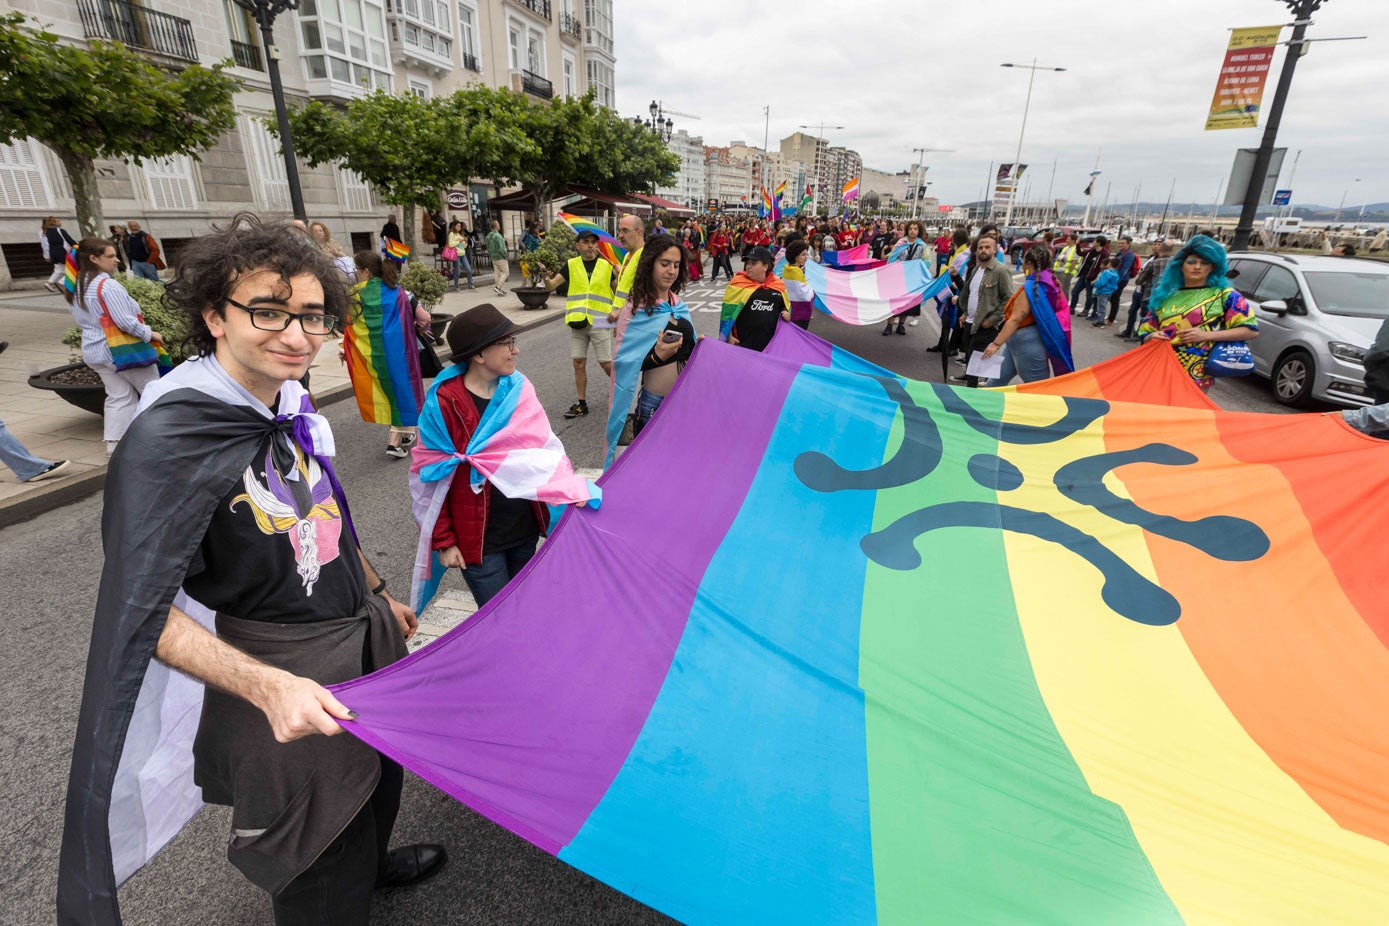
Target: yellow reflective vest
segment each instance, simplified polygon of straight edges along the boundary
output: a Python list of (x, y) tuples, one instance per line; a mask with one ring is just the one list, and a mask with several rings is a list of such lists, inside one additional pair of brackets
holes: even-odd
[(586, 321), (592, 323), (595, 317), (608, 315), (613, 309), (613, 265), (601, 257), (596, 260), (591, 278), (586, 271), (582, 257), (573, 257), (568, 262), (569, 279), (566, 300), (565, 324)]
[(639, 248), (627, 254), (618, 275), (617, 285), (612, 304), (613, 309), (620, 310), (624, 307), (629, 296), (634, 279), (637, 265), (645, 248)]
[(1082, 258), (1075, 244), (1071, 244), (1061, 250), (1057, 257), (1054, 269), (1058, 272), (1073, 276), (1079, 268)]

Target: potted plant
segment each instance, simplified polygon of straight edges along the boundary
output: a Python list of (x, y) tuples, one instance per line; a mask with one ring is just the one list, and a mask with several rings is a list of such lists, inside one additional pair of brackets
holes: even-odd
[[(61, 341), (71, 349), (71, 363), (41, 371), (29, 377), (28, 382), (31, 387), (55, 392), (64, 400), (75, 406), (99, 415), (104, 412), (105, 392), (99, 376), (81, 361), (81, 328), (73, 324), (62, 334)], [(164, 285), (139, 278), (126, 276), (119, 281), (139, 305), (147, 324), (164, 336), (164, 345), (175, 365), (186, 357), (189, 324), (187, 315), (181, 311), (164, 305)]]
[(416, 297), (421, 304), (431, 311), (431, 333), (437, 338), (442, 336), (444, 329), (453, 316), (442, 313), (433, 312), (432, 309), (441, 302), (447, 289), (447, 279), (438, 271), (417, 260), (410, 260), (400, 278), (400, 285)]
[(577, 237), (568, 225), (562, 222), (555, 222), (541, 240), (541, 244), (537, 249), (525, 253), (521, 262), (528, 284), (514, 290), (526, 309), (544, 308), (551, 293), (546, 281), (552, 276), (561, 272), (568, 260), (578, 255), (574, 243)]

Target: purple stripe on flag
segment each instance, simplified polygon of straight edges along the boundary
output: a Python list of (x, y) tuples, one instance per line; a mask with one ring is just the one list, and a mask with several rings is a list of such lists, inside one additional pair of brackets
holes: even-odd
[[(334, 687), (341, 700), (360, 715), (345, 728), (455, 798), (553, 854), (568, 844), (606, 792), (627, 757), (666, 678), (704, 572), (746, 496), (799, 365), (772, 361), (726, 373), (732, 346), (705, 340), (677, 382), (676, 391), (698, 386), (703, 402), (680, 403), (671, 395), (629, 453), (643, 455), (643, 466), (626, 467), (623, 456), (601, 481), (605, 491), (602, 510), (573, 509), (524, 572), (476, 615), (441, 639), (377, 674)], [(723, 438), (727, 408), (737, 408), (748, 438), (730, 446)], [(718, 466), (691, 466), (699, 448), (725, 447)], [(625, 578), (602, 589), (572, 582), (574, 577), (614, 574)], [(682, 436), (654, 443), (643, 439), (657, 430)]]

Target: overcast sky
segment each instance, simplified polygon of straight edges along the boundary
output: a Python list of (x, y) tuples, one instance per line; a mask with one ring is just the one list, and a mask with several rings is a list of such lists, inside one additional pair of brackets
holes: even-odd
[[(990, 163), (1014, 161), (1029, 72), (999, 67), (1006, 61), (1067, 67), (1065, 73), (1037, 73), (1021, 160), (1029, 165), (1030, 200), (1043, 201), (1057, 161), (1052, 197), (1080, 202), (1088, 173), (1102, 147), (1097, 202), (1111, 183), (1110, 203), (1130, 202), (1141, 183), (1143, 200), (1164, 201), (1175, 178), (1177, 201), (1212, 202), (1238, 147), (1258, 147), (1264, 129), (1202, 130), (1231, 28), (1291, 22), (1286, 6), (1276, 0), (1175, 0), (1104, 2), (1093, 0), (894, 0), (703, 0), (697, 4), (616, 0), (617, 107), (623, 115), (644, 115), (652, 98), (700, 120), (672, 117), (676, 124), (716, 146), (738, 139), (760, 146), (764, 136), (763, 106), (770, 105), (771, 146), (803, 124), (844, 125), (824, 137), (860, 152), (867, 166), (892, 172), (908, 168), (919, 146), (954, 150), (926, 155), (932, 194), (947, 204), (979, 199)], [(1295, 152), (1303, 151), (1293, 183), (1295, 203), (1352, 206), (1389, 199), (1389, 0), (1327, 0), (1308, 31), (1311, 38), (1368, 35), (1364, 41), (1317, 42), (1299, 63), (1277, 142), (1289, 149), (1279, 186), (1287, 186)], [(1264, 114), (1272, 101), (1284, 50), (1279, 48), (1265, 88)]]

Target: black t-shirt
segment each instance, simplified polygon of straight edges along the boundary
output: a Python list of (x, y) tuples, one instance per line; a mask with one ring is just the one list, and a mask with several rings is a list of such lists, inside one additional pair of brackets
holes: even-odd
[(652, 350), (648, 352), (642, 363), (641, 370), (643, 372), (677, 362), (684, 363), (688, 360), (696, 345), (697, 335), (693, 326), (689, 319), (673, 317), (666, 326), (665, 331), (678, 331), (684, 336), (679, 348), (671, 357), (663, 361), (655, 355), (654, 346)]
[[(570, 281), (570, 275), (569, 264), (566, 260), (560, 271), (564, 279), (562, 283), (556, 288), (555, 293), (562, 295), (567, 295)], [(597, 257), (592, 260), (583, 260), (586, 275), (591, 280), (596, 266), (601, 257)]]
[[(540, 530), (533, 503), (525, 499), (510, 499), (494, 486), (490, 490), (487, 520), (484, 532), (483, 555), (502, 552), (531, 541), (539, 536)], [(468, 391), (481, 418), (490, 401)]]
[(189, 595), (208, 607), (242, 619), (279, 623), (304, 623), (350, 616), (360, 608), (367, 594), (366, 580), (356, 547), (326, 472), (296, 449), (298, 480), (288, 480), (273, 469), (269, 440), (217, 508), (183, 584)]
[(740, 346), (761, 352), (766, 347), (775, 332), (776, 325), (782, 311), (788, 307), (782, 292), (763, 287), (754, 291), (735, 320), (732, 333), (737, 339)]

